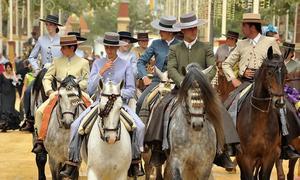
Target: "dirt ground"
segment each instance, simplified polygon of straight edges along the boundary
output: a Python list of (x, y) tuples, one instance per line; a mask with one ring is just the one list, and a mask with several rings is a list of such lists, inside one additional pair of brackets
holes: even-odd
[[(37, 171), (35, 163), (35, 156), (30, 152), (32, 147), (32, 142), (31, 138), (32, 138), (31, 134), (17, 131), (9, 131), (6, 133), (0, 133), (0, 146), (1, 144), (0, 153), (0, 180), (30, 180), (37, 179)], [(229, 174), (223, 169), (215, 166), (213, 169), (214, 177), (217, 180), (239, 180), (239, 171), (235, 174)], [(86, 179), (86, 167), (84, 163), (80, 170), (80, 179)], [(51, 179), (50, 169), (47, 165), (46, 172), (47, 179)], [(276, 179), (276, 171), (277, 170), (273, 169), (272, 176), (271, 180)], [(284, 162), (284, 167), (286, 173), (287, 171), (287, 162)], [(144, 179), (143, 177), (138, 179)], [(300, 180), (300, 178), (296, 179)]]

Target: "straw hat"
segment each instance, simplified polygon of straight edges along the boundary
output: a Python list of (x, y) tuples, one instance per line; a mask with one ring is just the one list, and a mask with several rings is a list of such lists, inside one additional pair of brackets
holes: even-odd
[(56, 46), (64, 46), (73, 45), (77, 45), (82, 43), (84, 42), (81, 42), (77, 41), (77, 40), (75, 35), (68, 35), (66, 36), (61, 36), (60, 39), (60, 45), (53, 45)]
[(262, 23), (261, 16), (260, 14), (254, 13), (244, 13), (243, 16), (243, 21), (241, 22), (246, 23), (260, 23), (260, 24)]
[(108, 46), (123, 46), (129, 44), (125, 42), (120, 40), (120, 35), (118, 33), (112, 32), (107, 32), (104, 34), (104, 38), (103, 38), (96, 40), (98, 43)]
[(82, 35), (78, 32), (68, 32), (67, 35), (75, 35), (77, 40), (80, 41), (86, 41), (87, 39), (83, 37), (80, 36)]

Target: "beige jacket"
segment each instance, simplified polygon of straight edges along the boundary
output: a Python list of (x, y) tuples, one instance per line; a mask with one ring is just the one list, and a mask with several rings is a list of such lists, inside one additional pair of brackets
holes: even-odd
[(226, 60), (222, 63), (222, 68), (225, 75), (228, 81), (230, 81), (233, 79), (237, 78), (234, 73), (233, 68), (236, 63), (238, 63), (239, 70), (238, 74), (242, 77), (244, 73), (247, 68), (259, 69), (263, 61), (263, 60), (267, 58), (267, 52), (269, 47), (272, 46), (273, 48), (273, 53), (276, 54), (280, 54), (281, 56), (281, 52), (279, 47), (274, 37), (267, 37), (262, 35), (259, 40), (257, 44), (255, 45), (250, 44), (250, 40), (248, 39), (242, 40), (237, 43), (237, 47), (233, 50)]
[(70, 60), (66, 57), (62, 57), (54, 59), (52, 63), (44, 77), (43, 82), (43, 84), (46, 94), (51, 90), (52, 90), (51, 83), (53, 80), (53, 76), (54, 76), (59, 79), (62, 80), (69, 75), (73, 75), (77, 78), (83, 78), (79, 83), (81, 90), (85, 91), (87, 87), (87, 84), (90, 71), (89, 66), (89, 62), (86, 60), (77, 56), (78, 55), (74, 55)]

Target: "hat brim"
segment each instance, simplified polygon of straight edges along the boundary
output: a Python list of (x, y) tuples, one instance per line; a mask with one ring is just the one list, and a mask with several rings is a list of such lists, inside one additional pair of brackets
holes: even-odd
[(134, 37), (124, 36), (120, 36), (120, 40), (125, 39), (130, 41), (130, 43), (134, 43), (138, 42), (138, 39), (132, 38)]
[(77, 43), (72, 43), (66, 44), (60, 45), (62, 44), (56, 45), (51, 45), (54, 46), (63, 46), (76, 45), (82, 44), (84, 41), (77, 41)]
[(141, 41), (149, 41), (151, 39), (149, 38), (139, 38), (136, 40)]
[(151, 25), (152, 27), (158, 30), (169, 32), (178, 32), (182, 30), (179, 29), (174, 27), (170, 28), (166, 28), (159, 25), (159, 20), (157, 19), (153, 21), (152, 20)]
[(101, 44), (105, 46), (119, 46), (117, 47), (122, 46), (128, 45), (128, 43), (121, 40), (120, 40), (118, 44), (112, 44), (106, 43), (104, 42), (104, 38), (100, 38), (94, 41), (96, 41), (96, 42)]
[(40, 19), (40, 21), (52, 23), (58, 26), (64, 26), (60, 24), (53, 21), (51, 21), (44, 19)]
[(192, 24), (187, 25), (183, 23), (180, 23), (180, 22), (173, 25), (174, 28), (185, 29), (193, 28), (196, 27), (201, 26), (207, 23), (207, 21), (203, 19), (198, 19), (197, 22), (196, 22)]
[(242, 23), (258, 23), (262, 24), (264, 22), (261, 20), (253, 20), (255, 19), (251, 20), (250, 19), (248, 20), (242, 20)]

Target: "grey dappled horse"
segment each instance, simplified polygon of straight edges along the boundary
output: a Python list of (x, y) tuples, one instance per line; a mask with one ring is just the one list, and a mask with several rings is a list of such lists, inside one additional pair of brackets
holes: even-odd
[(108, 180), (112, 179), (119, 180), (127, 180), (127, 173), (130, 166), (132, 157), (131, 148), (131, 140), (128, 132), (123, 123), (120, 122), (120, 111), (123, 104), (121, 96), (121, 90), (123, 86), (123, 81), (118, 84), (114, 84), (110, 81), (104, 84), (103, 84), (101, 79), (100, 81), (101, 93), (100, 97), (100, 101), (98, 107), (98, 116), (96, 122), (94, 123), (90, 133), (87, 145), (87, 153), (82, 150), (83, 158), (87, 163), (88, 172), (87, 173), (88, 179), (95, 179)]
[(167, 160), (164, 179), (195, 179), (204, 180), (210, 178), (214, 159), (216, 152), (217, 144), (223, 144), (223, 142), (217, 142), (217, 139), (221, 141), (222, 133), (221, 135), (222, 130), (220, 112), (219, 108), (220, 102), (216, 93), (206, 78), (204, 74), (200, 72), (196, 66), (189, 66), (186, 71), (188, 71), (182, 83), (177, 96), (176, 109), (174, 114), (170, 121), (169, 128), (170, 153)]
[[(73, 121), (78, 117), (80, 113), (86, 109), (81, 98), (81, 92), (78, 84), (79, 80), (77, 80), (72, 76), (68, 76), (61, 82), (57, 92), (58, 98), (57, 103), (53, 110), (51, 115), (48, 129), (46, 138), (44, 144), (49, 156), (49, 164), (52, 176), (52, 179), (63, 179), (59, 174), (60, 171), (64, 162), (68, 160), (68, 150), (70, 138), (70, 127)], [(77, 179), (79, 174), (77, 170), (74, 179)]]

